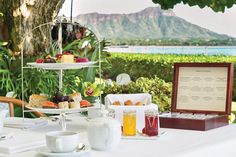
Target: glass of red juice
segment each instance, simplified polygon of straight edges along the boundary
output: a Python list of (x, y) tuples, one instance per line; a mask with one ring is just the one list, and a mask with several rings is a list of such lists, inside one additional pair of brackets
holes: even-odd
[(149, 136), (157, 136), (158, 134), (159, 125), (158, 124), (158, 111), (156, 110), (148, 110), (146, 111), (145, 112), (145, 134), (147, 134)]

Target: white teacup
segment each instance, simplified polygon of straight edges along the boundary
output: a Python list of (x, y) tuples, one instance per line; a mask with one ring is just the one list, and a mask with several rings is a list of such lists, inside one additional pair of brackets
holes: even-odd
[(46, 142), (47, 146), (52, 152), (59, 153), (63, 153), (70, 152), (76, 149), (76, 148), (78, 144), (78, 134), (76, 132), (64, 131), (56, 131), (54, 132), (50, 132), (46, 134)]

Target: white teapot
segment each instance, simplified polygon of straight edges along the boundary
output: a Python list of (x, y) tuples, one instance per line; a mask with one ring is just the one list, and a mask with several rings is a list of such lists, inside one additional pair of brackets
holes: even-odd
[(3, 124), (5, 117), (7, 113), (7, 110), (0, 110), (0, 132), (1, 132), (3, 128)]
[(108, 117), (102, 116), (104, 117), (95, 118), (90, 121), (88, 127), (88, 139), (90, 144), (93, 149), (98, 150), (109, 150), (114, 147), (118, 145), (120, 141), (121, 135), (121, 124), (116, 120), (110, 117)]

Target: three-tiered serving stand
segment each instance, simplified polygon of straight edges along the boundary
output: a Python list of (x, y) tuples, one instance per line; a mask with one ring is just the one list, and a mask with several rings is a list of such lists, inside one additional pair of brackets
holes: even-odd
[[(22, 84), (22, 101), (23, 119), (24, 121), (26, 111), (27, 112), (39, 112), (47, 114), (59, 114), (60, 124), (63, 131), (66, 130), (66, 114), (73, 113), (83, 112), (88, 110), (87, 108), (69, 109), (52, 109), (38, 108), (27, 106), (28, 110), (25, 109), (24, 98), (24, 72), (25, 70), (35, 68), (45, 70), (53, 70), (58, 72), (59, 86), (59, 90), (63, 89), (63, 71), (66, 70), (79, 70), (83, 68), (99, 68), (99, 74), (100, 94), (100, 101), (101, 99), (101, 49), (100, 42), (94, 33), (90, 29), (86, 28), (87, 31), (94, 34), (98, 42), (98, 61), (92, 61), (80, 63), (35, 63), (35, 62), (24, 64), (24, 49), (23, 47), (21, 52), (21, 56)], [(59, 23), (58, 40), (59, 50), (59, 54), (62, 54), (63, 49), (62, 46), (62, 24), (66, 23), (67, 24), (75, 24), (71, 22), (64, 22), (60, 21)], [(53, 22), (49, 22), (38, 26), (33, 29), (33, 31), (43, 26), (49, 25), (51, 26), (56, 23)], [(23, 40), (23, 44), (29, 35), (27, 34), (26, 34)], [(100, 107), (101, 109), (102, 105), (100, 102)]]

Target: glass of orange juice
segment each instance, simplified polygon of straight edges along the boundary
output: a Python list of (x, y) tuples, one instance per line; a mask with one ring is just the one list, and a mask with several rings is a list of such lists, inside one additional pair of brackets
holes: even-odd
[(126, 136), (135, 136), (136, 134), (136, 111), (134, 110), (125, 110), (123, 113), (123, 135)]

